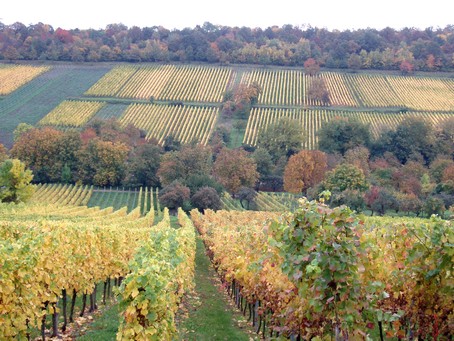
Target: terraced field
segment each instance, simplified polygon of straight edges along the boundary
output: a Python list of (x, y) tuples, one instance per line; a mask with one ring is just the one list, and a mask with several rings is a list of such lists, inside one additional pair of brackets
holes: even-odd
[(34, 125), (64, 100), (79, 97), (110, 69), (108, 66), (93, 66), (66, 64), (56, 64), (48, 71), (35, 78), (7, 96), (0, 100), (0, 142), (7, 146), (11, 146), (13, 141), (13, 132), (17, 125), (22, 122)]
[[(57, 64), (38, 68), (32, 79), (0, 98), (0, 143), (12, 146), (12, 133), (19, 123), (51, 125), (64, 129), (71, 127), (82, 127), (93, 119), (118, 119), (123, 125), (132, 124), (146, 132), (149, 139), (155, 139), (162, 144), (166, 137), (171, 135), (184, 143), (197, 140), (206, 145), (218, 121), (219, 107), (226, 89), (233, 90), (240, 84), (258, 83), (262, 88), (257, 104), (250, 113), (244, 135), (242, 129), (237, 140), (254, 146), (259, 132), (283, 116), (291, 117), (299, 121), (307, 135), (306, 148), (317, 148), (317, 132), (323, 123), (336, 116), (355, 117), (364, 122), (370, 123), (373, 135), (377, 137), (384, 128), (392, 128), (409, 115), (420, 116), (435, 124), (454, 116), (454, 78), (435, 74), (420, 76), (404, 76), (388, 73), (381, 74), (322, 72), (315, 76), (306, 75), (302, 69), (231, 66), (165, 64), (101, 64), (97, 65), (73, 64)], [(330, 104), (308, 99), (308, 93), (316, 77), (323, 80), (329, 93)], [(17, 74), (11, 79), (22, 79), (25, 69), (15, 68)], [(8, 67), (0, 64), (0, 78)]]
[(389, 113), (369, 111), (353, 111), (341, 110), (319, 109), (299, 109), (277, 108), (260, 108), (252, 108), (247, 125), (243, 143), (249, 145), (255, 145), (260, 132), (265, 129), (271, 124), (277, 123), (280, 118), (285, 117), (295, 120), (301, 125), (306, 136), (306, 140), (304, 144), (304, 148), (311, 149), (316, 149), (318, 139), (317, 132), (321, 127), (323, 123), (331, 120), (336, 117), (345, 117), (358, 119), (359, 121), (370, 124), (372, 135), (377, 138), (383, 130), (396, 127), (404, 118), (413, 116), (417, 117), (421, 117), (435, 125), (441, 124), (445, 120), (451, 117), (454, 117), (454, 113), (444, 112), (419, 112), (395, 113)]

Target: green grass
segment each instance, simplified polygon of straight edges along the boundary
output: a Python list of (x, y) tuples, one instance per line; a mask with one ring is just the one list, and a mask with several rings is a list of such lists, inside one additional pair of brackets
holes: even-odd
[(249, 329), (244, 317), (227, 303), (226, 298), (225, 290), (220, 288), (216, 283), (217, 276), (209, 261), (208, 257), (204, 253), (205, 249), (200, 237), (197, 237), (196, 265), (195, 276), (195, 292), (186, 299), (186, 305), (188, 312), (188, 317), (179, 323), (179, 340), (195, 340), (199, 341), (210, 340), (250, 340), (252, 336), (248, 333)]
[(104, 341), (115, 340), (119, 325), (119, 320), (118, 305), (116, 304), (111, 306), (106, 310), (101, 315), (96, 318), (92, 324), (88, 326), (87, 331), (83, 336), (77, 337), (77, 340), (86, 341), (96, 341), (100, 340)]

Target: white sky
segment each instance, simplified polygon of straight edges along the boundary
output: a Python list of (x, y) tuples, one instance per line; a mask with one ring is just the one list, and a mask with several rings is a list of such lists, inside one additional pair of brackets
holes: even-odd
[(436, 28), (454, 24), (454, 0), (434, 0), (430, 1), (414, 0), (299, 0), (231, 0), (221, 1), (199, 0), (131, 0), (127, 1), (113, 0), (80, 0), (74, 1), (40, 0), (3, 0), (0, 9), (0, 21), (7, 25), (19, 21), (26, 25), (42, 22), (51, 25), (55, 28), (61, 27), (66, 29), (77, 28), (105, 28), (107, 24), (122, 23), (129, 27), (134, 26), (144, 27), (161, 25), (169, 29), (190, 27), (194, 27), (208, 21), (215, 25), (260, 27), (264, 28), (274, 25), (290, 24), (296, 26), (310, 25), (314, 27), (343, 30), (347, 29), (370, 28), (382, 29), (388, 26), (397, 29), (412, 27), (423, 29), (429, 27)]

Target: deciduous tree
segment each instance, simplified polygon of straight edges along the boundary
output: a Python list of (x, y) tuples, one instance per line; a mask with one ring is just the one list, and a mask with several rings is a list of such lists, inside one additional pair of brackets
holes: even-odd
[(344, 155), (348, 149), (351, 149), (359, 146), (363, 146), (367, 147), (370, 143), (371, 139), (371, 133), (368, 125), (353, 119), (347, 119), (338, 117), (328, 122), (324, 123), (318, 133), (319, 139), (319, 149), (328, 153), (339, 153)]
[(165, 186), (178, 179), (181, 183), (185, 183), (190, 176), (197, 175), (208, 175), (211, 173), (212, 165), (212, 155), (211, 148), (200, 145), (185, 145), (178, 151), (171, 152), (164, 155), (159, 168), (157, 174), (162, 184)]
[(257, 165), (253, 159), (249, 157), (248, 153), (241, 149), (230, 150), (224, 147), (218, 155), (213, 167), (213, 172), (216, 179), (231, 193), (236, 193), (241, 186), (249, 187), (253, 187), (258, 179)]
[(80, 159), (79, 176), (82, 181), (86, 183), (91, 183), (98, 186), (114, 186), (119, 185), (124, 177), (125, 173), (126, 160), (129, 152), (129, 147), (123, 143), (119, 142), (115, 143), (110, 141), (106, 141), (95, 139), (83, 148), (80, 154)]
[(160, 192), (159, 196), (159, 200), (162, 206), (171, 209), (176, 209), (179, 207), (185, 208), (189, 205), (190, 193), (189, 188), (183, 185), (180, 182), (176, 181), (164, 187)]
[(310, 187), (312, 187), (322, 181), (323, 178), (327, 169), (327, 157), (325, 153), (317, 150), (303, 150), (296, 154), (291, 156), (285, 169), (284, 174), (284, 189), (285, 191), (298, 194), (304, 192)]
[(0, 163), (1, 163), (7, 159), (8, 159), (8, 152), (6, 148), (3, 144), (0, 143)]
[(27, 201), (33, 194), (35, 189), (33, 185), (30, 184), (33, 178), (32, 171), (26, 168), (24, 163), (17, 159), (9, 159), (0, 164), (0, 202), (9, 202), (18, 203)]
[(35, 182), (59, 182), (61, 175), (61, 165), (55, 162), (58, 158), (58, 148), (60, 140), (63, 136), (63, 132), (50, 128), (43, 128), (41, 129), (32, 129), (22, 134), (12, 147), (11, 152), (12, 156), (21, 160), (29, 168), (33, 171)]
[(315, 75), (320, 71), (320, 67), (317, 61), (313, 58), (308, 58), (304, 63), (304, 69), (305, 73), (310, 74), (308, 75), (313, 76)]
[(268, 151), (275, 163), (282, 157), (286, 157), (287, 158), (301, 150), (305, 137), (303, 130), (299, 121), (286, 118), (282, 118), (275, 124), (269, 125), (266, 130), (262, 130), (259, 134), (257, 143), (259, 148), (262, 148)]
[(353, 165), (347, 164), (341, 164), (333, 170), (328, 172), (325, 179), (323, 183), (324, 187), (332, 192), (342, 192), (348, 189), (351, 190), (356, 190), (363, 191), (367, 190), (369, 186), (367, 182), (366, 178), (362, 170)]
[(215, 189), (211, 187), (201, 187), (191, 198), (191, 203), (193, 207), (199, 209), (201, 212), (205, 209), (218, 210), (222, 208), (222, 203), (220, 199), (219, 195)]

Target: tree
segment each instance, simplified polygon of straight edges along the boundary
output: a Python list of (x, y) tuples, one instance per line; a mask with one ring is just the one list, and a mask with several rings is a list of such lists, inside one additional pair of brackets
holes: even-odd
[(258, 148), (252, 153), (252, 157), (255, 161), (257, 165), (257, 170), (259, 173), (261, 178), (265, 177), (272, 174), (273, 170), (273, 161), (271, 156), (267, 150), (262, 148)]
[(258, 179), (257, 165), (253, 159), (249, 157), (248, 153), (241, 149), (230, 150), (224, 147), (218, 155), (213, 167), (213, 173), (216, 179), (231, 193), (236, 193), (241, 186), (249, 187), (253, 187)]
[(200, 145), (185, 145), (178, 151), (170, 152), (165, 154), (162, 158), (157, 174), (162, 184), (165, 186), (176, 180), (180, 181), (181, 183), (185, 183), (190, 176), (197, 175), (206, 175), (211, 173), (212, 165), (212, 156), (211, 149), (208, 147)]
[(222, 208), (222, 203), (219, 196), (218, 192), (214, 188), (210, 187), (201, 187), (191, 198), (191, 203), (193, 207), (199, 209), (201, 212), (205, 209), (218, 210)]
[(214, 188), (220, 196), (224, 190), (224, 187), (214, 179), (211, 175), (207, 174), (193, 174), (195, 175), (190, 175), (186, 180), (184, 184), (190, 189), (191, 193), (191, 195), (193, 195), (199, 190), (204, 187), (207, 187)]
[(401, 62), (399, 68), (402, 74), (403, 75), (407, 75), (412, 73), (414, 69), (414, 68), (413, 64), (408, 61), (405, 60)]
[(287, 158), (301, 150), (305, 137), (301, 125), (299, 121), (284, 117), (280, 119), (277, 123), (269, 125), (266, 130), (260, 131), (257, 142), (258, 148), (262, 148), (268, 151), (275, 163), (282, 157), (286, 157)]
[(366, 193), (365, 199), (367, 206), (372, 210), (372, 214), (377, 211), (382, 216), (387, 210), (394, 209), (398, 209), (398, 202), (396, 198), (388, 189), (379, 187), (373, 187), (370, 191)]
[(40, 129), (32, 129), (22, 134), (14, 144), (11, 150), (11, 155), (15, 158), (20, 159), (29, 168), (33, 171), (35, 182), (56, 182), (60, 181), (61, 175), (62, 165), (56, 161), (58, 159), (60, 140), (63, 136), (63, 132), (50, 128), (44, 128)]
[(9, 159), (0, 164), (0, 201), (3, 202), (14, 202), (12, 203), (26, 202), (33, 194), (35, 190), (34, 186), (29, 183), (33, 180), (33, 175), (32, 171), (26, 168), (24, 163), (17, 159)]
[(422, 210), (427, 216), (430, 216), (434, 214), (441, 215), (445, 209), (445, 208), (443, 200), (437, 197), (431, 196), (425, 200), (423, 205)]
[(387, 140), (389, 141), (386, 149), (393, 153), (398, 158), (401, 163), (405, 163), (409, 160), (423, 159), (424, 163), (429, 164), (436, 156), (436, 151), (434, 147), (435, 136), (433, 127), (430, 123), (421, 118), (413, 117), (409, 117), (400, 122), (396, 128), (396, 130), (388, 132), (389, 137)]
[(320, 71), (320, 67), (316, 60), (313, 58), (308, 58), (304, 63), (304, 69), (305, 73), (310, 74), (308, 75), (313, 76), (315, 75)]
[(351, 149), (348, 149), (345, 154), (345, 162), (354, 165), (363, 171), (363, 173), (367, 176), (368, 176), (370, 172), (369, 161), (370, 153), (368, 148), (362, 146), (358, 146)]
[(348, 189), (353, 190), (363, 191), (367, 190), (369, 186), (367, 182), (364, 174), (362, 170), (353, 165), (347, 164), (341, 164), (333, 170), (328, 172), (323, 183), (324, 188), (332, 192), (342, 192)]
[(325, 153), (317, 150), (303, 150), (296, 154), (290, 157), (284, 172), (284, 189), (285, 191), (297, 194), (305, 191), (310, 187), (312, 187), (322, 181), (323, 178), (327, 169), (327, 157)]
[(320, 101), (322, 105), (330, 105), (330, 94), (325, 82), (324, 79), (320, 78), (313, 78), (311, 82), (307, 93), (309, 100), (310, 100), (316, 103)]
[(0, 143), (0, 163), (4, 162), (7, 158), (8, 160), (8, 152), (6, 148), (3, 144)]
[(364, 210), (365, 206), (365, 200), (361, 192), (357, 190), (352, 190), (348, 189), (338, 193), (333, 193), (331, 201), (331, 205), (334, 206), (346, 205), (353, 210), (360, 212)]
[(187, 208), (189, 206), (190, 192), (189, 188), (183, 185), (179, 181), (175, 181), (162, 189), (159, 194), (159, 200), (162, 206), (173, 210), (179, 208), (179, 207), (183, 208)]
[(125, 183), (130, 186), (137, 187), (141, 186), (150, 187), (158, 187), (160, 183), (157, 173), (159, 168), (162, 156), (162, 150), (159, 146), (147, 143), (137, 147), (129, 157)]
[(91, 183), (97, 186), (115, 186), (120, 184), (125, 175), (125, 169), (126, 161), (129, 150), (128, 146), (121, 142), (114, 142), (95, 139), (88, 143), (82, 150), (80, 154), (79, 176), (82, 181), (86, 183)]
[(239, 199), (240, 203), (243, 208), (248, 210), (255, 206), (255, 200), (257, 196), (257, 192), (253, 189), (248, 187), (241, 187), (236, 194), (237, 198)]
[(371, 135), (369, 125), (354, 119), (347, 119), (338, 117), (328, 122), (324, 123), (318, 133), (319, 139), (319, 149), (327, 153), (339, 153), (343, 155), (345, 154), (347, 150), (360, 146), (369, 146), (371, 139)]
[(25, 123), (19, 123), (13, 133), (13, 138), (14, 142), (16, 142), (22, 134), (34, 128), (32, 125)]

